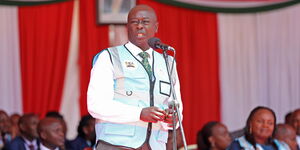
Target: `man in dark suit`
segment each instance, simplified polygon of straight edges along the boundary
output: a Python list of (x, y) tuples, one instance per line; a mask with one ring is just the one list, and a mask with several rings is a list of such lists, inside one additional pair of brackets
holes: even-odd
[(84, 150), (88, 148), (90, 148), (90, 149), (94, 146), (96, 138), (95, 135), (95, 119), (90, 115), (86, 115), (81, 118), (81, 119), (77, 129), (78, 133), (78, 135), (75, 139), (70, 142), (70, 148), (66, 148), (68, 149), (75, 150)]
[(39, 148), (39, 142), (38, 138), (37, 127), (39, 121), (38, 116), (32, 113), (30, 114), (26, 114), (21, 117), (18, 124), (20, 130), (21, 136), (18, 136), (9, 143), (7, 147), (8, 150), (38, 150)]

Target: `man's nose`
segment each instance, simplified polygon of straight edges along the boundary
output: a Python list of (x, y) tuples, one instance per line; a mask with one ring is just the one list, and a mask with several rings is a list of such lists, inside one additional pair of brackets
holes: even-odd
[(137, 28), (143, 28), (144, 26), (143, 20), (138, 20), (137, 23)]
[(139, 29), (142, 29), (144, 27), (142, 23), (143, 22), (139, 22), (137, 25), (138, 30)]

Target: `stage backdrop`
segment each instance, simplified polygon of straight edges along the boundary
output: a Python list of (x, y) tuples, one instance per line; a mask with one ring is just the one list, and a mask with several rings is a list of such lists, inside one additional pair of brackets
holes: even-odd
[[(212, 3), (202, 6), (178, 5), (178, 3), (168, 3), (163, 0), (152, 1), (146, 0), (138, 0), (138, 4), (148, 4), (156, 10), (160, 22), (157, 37), (176, 48), (177, 52), (176, 56), (180, 81), (184, 111), (183, 123), (188, 143), (195, 143), (196, 133), (206, 121), (219, 120), (226, 124), (230, 130), (235, 130), (243, 127), (250, 110), (259, 105), (271, 107), (276, 113), (281, 123), (286, 113), (300, 106), (300, 60), (300, 45), (298, 41), (300, 37), (299, 21), (300, 13), (300, 6), (287, 0), (278, 5), (248, 9), (224, 9), (222, 4), (212, 8)], [(52, 110), (60, 111), (64, 116), (68, 125), (68, 138), (74, 138), (76, 134), (79, 117), (87, 113), (86, 102), (86, 92), (88, 84), (92, 57), (103, 49), (118, 44), (126, 42), (126, 30), (124, 25), (97, 25), (96, 20), (96, 0), (73, 0), (49, 4), (30, 6), (20, 6), (6, 5), (0, 6), (1, 31), (0, 38), (0, 109), (6, 110), (9, 114), (33, 112), (43, 117), (46, 112)], [(247, 1), (235, 1), (240, 6)], [(267, 5), (270, 1), (258, 2)], [(238, 10), (245, 13), (239, 15)], [(253, 0), (247, 4), (254, 4)], [(218, 1), (212, 1), (218, 5)]]

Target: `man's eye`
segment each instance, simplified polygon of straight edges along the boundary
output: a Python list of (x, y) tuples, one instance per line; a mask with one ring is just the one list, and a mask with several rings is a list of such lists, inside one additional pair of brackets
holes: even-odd
[(138, 21), (134, 20), (132, 20), (131, 23), (134, 24), (138, 24)]
[(142, 24), (149, 24), (151, 22), (147, 20), (142, 22), (144, 23)]

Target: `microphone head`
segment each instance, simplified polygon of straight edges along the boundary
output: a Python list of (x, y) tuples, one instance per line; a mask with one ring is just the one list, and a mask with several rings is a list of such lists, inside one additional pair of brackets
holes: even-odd
[(157, 48), (156, 44), (160, 42), (160, 39), (155, 37), (153, 37), (148, 40), (148, 44), (151, 48), (156, 49), (157, 49)]

